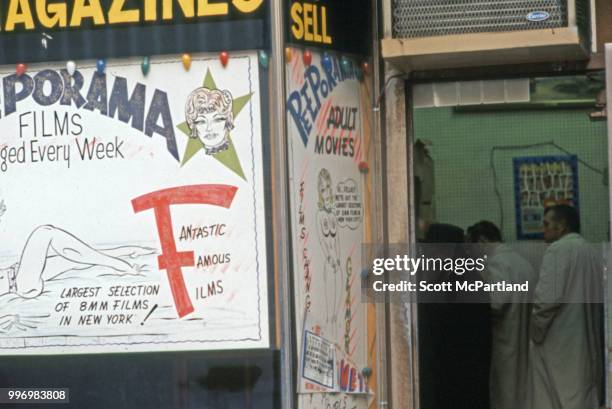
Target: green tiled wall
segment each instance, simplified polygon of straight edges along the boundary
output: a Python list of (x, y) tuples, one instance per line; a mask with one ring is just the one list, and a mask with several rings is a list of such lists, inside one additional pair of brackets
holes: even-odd
[[(497, 224), (501, 223), (499, 204), (494, 192), (493, 174), (490, 163), (490, 155), (492, 147), (514, 145), (525, 145), (553, 141), (598, 170), (604, 171), (607, 164), (606, 122), (591, 122), (588, 116), (589, 110), (570, 110), (566, 109), (548, 110), (480, 112), (458, 112), (451, 108), (418, 108), (414, 114), (414, 138), (428, 139), (434, 143), (428, 149), (435, 163), (435, 177), (437, 221), (455, 224), (463, 228), (483, 219), (491, 220)], [(603, 182), (603, 176), (579, 164), (579, 189), (582, 232), (587, 239), (594, 242), (607, 241), (609, 217), (608, 188)], [(503, 234), (506, 241), (516, 241), (516, 228), (512, 158), (516, 157), (566, 154), (551, 146), (541, 147), (496, 151), (494, 164), (503, 205)]]

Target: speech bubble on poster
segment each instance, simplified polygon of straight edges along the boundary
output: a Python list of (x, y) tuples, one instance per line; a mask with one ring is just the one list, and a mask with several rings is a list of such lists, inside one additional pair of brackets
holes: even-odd
[(340, 227), (347, 228), (354, 230), (362, 223), (362, 209), (361, 196), (356, 181), (352, 179), (347, 179), (338, 183), (334, 192), (335, 208), (335, 214)]

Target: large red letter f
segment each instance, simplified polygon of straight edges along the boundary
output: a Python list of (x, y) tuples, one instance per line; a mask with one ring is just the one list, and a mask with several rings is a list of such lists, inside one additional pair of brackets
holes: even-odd
[(136, 213), (149, 209), (154, 209), (157, 227), (162, 249), (162, 253), (158, 257), (159, 268), (167, 271), (170, 286), (179, 318), (191, 313), (194, 309), (188, 294), (183, 277), (181, 267), (190, 267), (195, 265), (193, 251), (177, 252), (175, 240), (173, 233), (170, 205), (185, 204), (205, 204), (229, 208), (237, 190), (236, 186), (208, 184), (210, 185), (195, 185), (170, 188), (146, 194), (132, 200), (133, 209)]

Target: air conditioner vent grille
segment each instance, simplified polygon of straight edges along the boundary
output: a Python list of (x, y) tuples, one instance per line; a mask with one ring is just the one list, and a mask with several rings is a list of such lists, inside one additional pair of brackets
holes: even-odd
[[(411, 38), (473, 33), (544, 29), (549, 28), (566, 27), (568, 23), (567, 12), (567, 0), (414, 0), (394, 0), (393, 13), (393, 29), (395, 38)], [(547, 18), (541, 21), (531, 21), (526, 17), (533, 12), (544, 12), (539, 15)]]

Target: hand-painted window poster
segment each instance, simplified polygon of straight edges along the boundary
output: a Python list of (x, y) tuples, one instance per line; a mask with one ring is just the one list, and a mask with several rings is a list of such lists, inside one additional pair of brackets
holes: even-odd
[(579, 208), (577, 156), (573, 155), (569, 156), (552, 156), (522, 157), (513, 159), (515, 192), (515, 203), (518, 239), (542, 239), (543, 235), (542, 225), (545, 208), (557, 204), (567, 204)]
[[(296, 315), (296, 329), (298, 334), (299, 378), (298, 391), (303, 394), (327, 392), (341, 392), (353, 395), (350, 402), (362, 400), (356, 407), (367, 406), (367, 382), (360, 371), (367, 365), (365, 306), (360, 301), (361, 250), (364, 218), (362, 180), (359, 165), (364, 156), (362, 116), (364, 111), (360, 89), (361, 84), (355, 70), (342, 67), (336, 56), (313, 53), (311, 64), (305, 66), (301, 53), (297, 50), (287, 69), (288, 92), (286, 104), (291, 162), (291, 176)], [(317, 407), (313, 399), (300, 399), (300, 408)]]
[(178, 59), (153, 59), (147, 76), (142, 73), (140, 60), (109, 61), (104, 74), (95, 63), (82, 62), (71, 76), (62, 66), (33, 66), (19, 77), (7, 66), (1, 74), (3, 85), (0, 149), (0, 354), (41, 354), (268, 347), (264, 205), (257, 59), (254, 53), (233, 56), (225, 69), (216, 56), (194, 55), (189, 72)]

